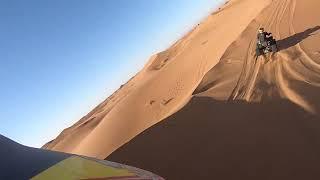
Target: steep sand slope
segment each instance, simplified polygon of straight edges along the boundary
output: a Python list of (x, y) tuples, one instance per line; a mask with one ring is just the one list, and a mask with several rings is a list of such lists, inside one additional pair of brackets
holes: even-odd
[(44, 148), (90, 156), (100, 158), (104, 158), (119, 147), (146, 129), (162, 120), (175, 112), (185, 105), (190, 99), (194, 90), (198, 85), (205, 74), (213, 67), (217, 64), (227, 48), (243, 31), (248, 25), (271, 1), (241, 0), (233, 0), (226, 4), (218, 11), (211, 15), (193, 30), (167, 50), (152, 57), (142, 71), (109, 98), (73, 126), (65, 130), (54, 140), (46, 144)]
[[(107, 159), (141, 167), (159, 174), (168, 179), (291, 179), (320, 179), (319, 167), (320, 159), (320, 95), (320, 0), (273, 0), (269, 6), (265, 9), (252, 21), (238, 38), (226, 50), (218, 64), (208, 71), (199, 85), (193, 93), (193, 98), (181, 110), (148, 129), (110, 155)], [(272, 32), (278, 41), (280, 52), (257, 58), (254, 56), (256, 32), (262, 26)], [(243, 3), (247, 1), (240, 0), (234, 2)]]
[[(207, 75), (196, 91), (201, 96), (210, 96), (219, 99), (219, 95), (214, 94), (220, 92), (217, 88), (229, 90), (229, 93), (222, 97), (231, 100), (259, 101), (281, 97), (287, 99), (313, 113), (319, 114), (320, 106), (320, 99), (317, 97), (320, 79), (319, 50), (320, 37), (318, 33), (320, 28), (320, 14), (316, 7), (320, 4), (315, 1), (310, 1), (279, 0), (275, 2), (252, 22), (244, 32), (241, 37), (230, 46), (217, 66), (212, 69)], [(278, 41), (280, 52), (273, 55), (262, 56), (257, 59), (253, 56), (255, 44), (255, 34), (257, 30), (261, 26), (272, 32)], [(217, 71), (223, 71), (220, 81), (216, 82), (216, 77)], [(235, 79), (234, 76), (240, 76)]]

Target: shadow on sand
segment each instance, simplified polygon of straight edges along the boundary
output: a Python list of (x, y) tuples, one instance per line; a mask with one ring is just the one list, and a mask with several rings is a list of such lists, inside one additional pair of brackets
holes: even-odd
[(320, 29), (320, 26), (316, 26), (312, 28), (310, 28), (302, 32), (298, 33), (295, 34), (284, 39), (277, 41), (278, 46), (279, 50), (279, 51), (284, 50), (291, 47), (296, 45), (302, 41), (310, 36), (315, 35), (311, 33), (313, 33)]
[(288, 179), (292, 180), (305, 179), (320, 179), (319, 165), (320, 161), (320, 123), (319, 118), (309, 114), (297, 106), (285, 100), (274, 101), (256, 104), (251, 104), (243, 102), (225, 102), (217, 101), (207, 97), (194, 97), (185, 107), (175, 114), (145, 131), (110, 155), (107, 159), (145, 169), (158, 174), (164, 178), (176, 180), (215, 179), (223, 180), (238, 179), (254, 180), (263, 179), (283, 180)]

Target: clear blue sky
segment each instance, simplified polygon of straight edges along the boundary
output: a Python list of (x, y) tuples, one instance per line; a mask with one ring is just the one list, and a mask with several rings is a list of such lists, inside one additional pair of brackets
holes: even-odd
[(165, 49), (184, 34), (220, 4), (224, 0), (84, 0), (54, 0), (50, 1), (38, 0), (0, 0), (0, 128), (0, 133), (16, 141), (29, 146), (39, 147), (56, 136), (65, 128), (71, 125), (97, 105), (139, 70), (152, 54)]

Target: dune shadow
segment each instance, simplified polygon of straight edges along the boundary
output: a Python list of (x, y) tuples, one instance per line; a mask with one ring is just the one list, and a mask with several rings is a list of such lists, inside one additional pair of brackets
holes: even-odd
[(206, 97), (194, 97), (185, 107), (175, 114), (145, 131), (110, 155), (107, 159), (141, 168), (155, 173), (167, 179), (181, 179), (185, 180), (204, 179), (217, 179), (221, 180), (238, 179), (254, 180), (259, 179), (288, 179), (292, 180), (299, 179), (320, 179), (319, 165), (320, 159), (320, 123), (319, 118), (309, 114), (291, 102), (284, 100), (260, 103), (232, 102), (219, 101)]
[(294, 34), (294, 35), (288, 37), (281, 40), (278, 40), (277, 42), (279, 50), (279, 51), (284, 50), (296, 45), (305, 39), (315, 34), (312, 34), (320, 29), (320, 26), (316, 26), (312, 28), (310, 28), (302, 32)]

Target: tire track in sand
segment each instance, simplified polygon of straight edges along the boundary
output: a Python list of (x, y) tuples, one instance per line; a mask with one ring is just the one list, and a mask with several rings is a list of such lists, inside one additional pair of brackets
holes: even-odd
[[(306, 110), (312, 113), (316, 112), (315, 108), (300, 95), (288, 86), (289, 82), (286, 79), (283, 74), (285, 71), (286, 75), (294, 75), (290, 77), (306, 83), (310, 85), (315, 85), (315, 84), (309, 81), (307, 81), (305, 76), (300, 74), (293, 69), (291, 68), (290, 63), (287, 62), (291, 59), (290, 58), (285, 56), (282, 54), (280, 54), (281, 59), (277, 59), (275, 60), (279, 63), (276, 67), (276, 77), (277, 77), (276, 81), (279, 89), (283, 96), (287, 98), (294, 103), (302, 107)], [(303, 66), (304, 66), (312, 72), (313, 68), (310, 68), (310, 65), (314, 67), (315, 68), (319, 68), (320, 66), (317, 64), (313, 64), (315, 63), (303, 50), (298, 43), (295, 47), (291, 47), (296, 51), (300, 52), (303, 56), (302, 58), (299, 58), (299, 60)], [(294, 17), (296, 6), (296, 0), (290, 0), (290, 5), (291, 5), (290, 9), (289, 24), (289, 36), (292, 35), (296, 34), (296, 33), (293, 26)], [(307, 62), (304, 61), (305, 57), (307, 60)]]
[[(250, 101), (252, 96), (257, 79), (258, 76), (261, 68), (266, 60), (261, 57), (251, 56), (252, 49), (255, 49), (255, 43), (256, 39), (254, 38), (253, 38), (250, 43), (244, 63), (243, 68), (236, 86), (233, 91), (229, 99), (230, 100), (241, 100)], [(269, 14), (273, 14), (273, 16), (269, 16), (269, 18), (265, 21), (266, 23), (266, 27), (272, 27), (273, 23), (277, 23), (276, 19), (282, 19), (284, 12), (279, 10), (283, 9), (282, 10), (286, 9), (287, 0), (283, 1), (278, 1), (274, 4), (272, 4), (269, 8), (273, 11)], [(256, 32), (261, 26), (260, 24), (256, 29)], [(276, 7), (274, 8), (273, 9), (273, 5)]]

